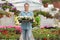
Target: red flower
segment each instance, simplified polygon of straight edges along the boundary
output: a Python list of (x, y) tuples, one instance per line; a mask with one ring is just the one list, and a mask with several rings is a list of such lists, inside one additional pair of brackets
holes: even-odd
[(42, 39), (45, 40), (47, 40), (47, 38)]
[(1, 33), (3, 31), (1, 30), (0, 30)]
[(2, 33), (3, 34), (5, 35), (9, 33), (8, 32), (7, 30), (3, 30)]

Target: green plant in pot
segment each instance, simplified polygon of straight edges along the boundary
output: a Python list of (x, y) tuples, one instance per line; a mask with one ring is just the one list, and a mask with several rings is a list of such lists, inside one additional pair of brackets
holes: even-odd
[(17, 10), (12, 12), (14, 12), (14, 15), (18, 16), (20, 12), (21, 11)]
[(38, 27), (40, 24), (40, 16), (37, 15), (35, 18), (35, 20), (37, 24)]
[(44, 7), (48, 7), (48, 0), (43, 0), (42, 2)]
[(8, 9), (6, 8), (11, 9), (12, 7), (12, 5), (11, 7), (7, 1), (6, 0), (6, 4), (5, 2), (2, 6), (3, 11), (4, 10)]
[(2, 9), (5, 10), (8, 8), (11, 9), (13, 7), (6, 5), (2, 6)]
[(48, 13), (50, 12), (48, 12), (37, 10), (32, 11), (34, 12), (35, 21), (32, 26), (34, 27), (35, 25), (35, 27), (40, 25), (40, 16), (37, 15), (42, 15), (47, 18), (52, 18), (54, 17), (50, 14)]
[(40, 18), (39, 14), (40, 16), (39, 10), (35, 10), (33, 11), (34, 13), (35, 23), (34, 21), (32, 26), (35, 27), (40, 25)]

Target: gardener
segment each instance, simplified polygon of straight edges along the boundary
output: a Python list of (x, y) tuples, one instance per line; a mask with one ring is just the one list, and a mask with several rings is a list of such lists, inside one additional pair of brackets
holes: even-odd
[[(32, 22), (28, 21), (28, 23), (26, 20), (25, 22), (21, 22), (22, 32), (23, 37), (22, 35), (23, 40), (33, 40), (32, 37)], [(28, 16), (26, 17), (30, 16), (31, 18), (34, 17), (33, 12), (30, 12), (29, 9), (29, 5), (30, 4), (26, 3), (25, 2), (24, 7), (25, 10), (20, 13), (20, 16)]]

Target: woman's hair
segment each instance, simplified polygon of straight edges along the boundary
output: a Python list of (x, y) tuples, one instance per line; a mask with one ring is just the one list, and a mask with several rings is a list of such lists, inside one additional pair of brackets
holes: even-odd
[(24, 6), (28, 5), (29, 7), (29, 4), (27, 3), (25, 3)]

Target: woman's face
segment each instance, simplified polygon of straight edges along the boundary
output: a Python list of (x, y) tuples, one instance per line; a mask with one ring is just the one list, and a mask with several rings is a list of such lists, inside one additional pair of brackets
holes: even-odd
[(29, 9), (29, 5), (25, 4), (27, 5), (24, 5), (25, 12), (26, 11), (30, 10)]

